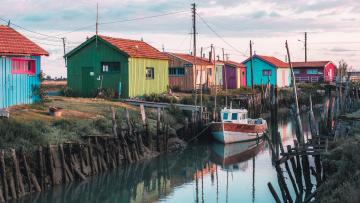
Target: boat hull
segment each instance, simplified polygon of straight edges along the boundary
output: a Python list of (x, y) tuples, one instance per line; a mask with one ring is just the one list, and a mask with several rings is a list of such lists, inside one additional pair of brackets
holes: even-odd
[(212, 131), (211, 131), (213, 136), (216, 140), (225, 144), (232, 143), (249, 141), (257, 139), (262, 136), (265, 131), (267, 127), (266, 123), (260, 124), (246, 124), (228, 123), (224, 123), (218, 122), (220, 123), (213, 123), (212, 127)]

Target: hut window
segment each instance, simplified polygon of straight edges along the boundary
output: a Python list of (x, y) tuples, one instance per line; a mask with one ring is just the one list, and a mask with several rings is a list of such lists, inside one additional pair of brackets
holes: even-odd
[(120, 62), (103, 62), (101, 63), (102, 67), (102, 71), (103, 73), (112, 72), (120, 72), (121, 68), (121, 66)]
[(209, 76), (212, 76), (212, 69), (210, 68), (209, 67), (208, 72)]
[(146, 79), (154, 79), (154, 68), (150, 67), (147, 67), (146, 70)]
[(228, 113), (224, 113), (223, 116), (223, 120), (227, 120), (228, 118)]
[(238, 120), (238, 113), (232, 113), (232, 120)]
[(263, 70), (263, 76), (271, 76), (271, 72), (272, 74), (271, 70)]
[(185, 69), (180, 67), (181, 68), (169, 68), (169, 75), (172, 76), (184, 76), (185, 74)]
[(33, 59), (17, 58), (13, 58), (12, 61), (12, 74), (25, 74), (34, 75), (36, 72), (36, 61)]
[(309, 69), (308, 71), (307, 69), (307, 74), (312, 74), (310, 75), (314, 74), (318, 74), (318, 73), (317, 69)]

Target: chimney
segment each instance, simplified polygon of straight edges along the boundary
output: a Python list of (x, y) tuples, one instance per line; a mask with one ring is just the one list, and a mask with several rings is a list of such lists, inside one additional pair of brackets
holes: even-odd
[(212, 60), (212, 51), (210, 51), (209, 54), (209, 62), (213, 61)]
[(217, 60), (219, 61), (220, 60), (220, 56), (218, 54), (217, 56)]
[(206, 57), (205, 52), (202, 57), (203, 58), (205, 58)]

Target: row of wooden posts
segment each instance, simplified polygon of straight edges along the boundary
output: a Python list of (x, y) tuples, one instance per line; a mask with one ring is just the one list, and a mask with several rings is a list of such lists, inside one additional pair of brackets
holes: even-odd
[(40, 146), (35, 150), (27, 153), (24, 150), (6, 149), (0, 149), (0, 202), (12, 199), (17, 199), (33, 192), (40, 192), (55, 185), (72, 182), (77, 179), (84, 180), (90, 176), (101, 173), (109, 169), (113, 169), (127, 164), (132, 163), (168, 150), (169, 125), (164, 121), (164, 113), (160, 108), (157, 112), (157, 129), (156, 133), (155, 144), (149, 130), (149, 126), (144, 107), (141, 107), (141, 114), (143, 125), (142, 129), (137, 128), (134, 120), (130, 118), (129, 112), (125, 109), (125, 121), (126, 125), (122, 126), (120, 115), (116, 115), (116, 111), (112, 106), (111, 111), (111, 117), (113, 125), (113, 135), (107, 136), (90, 136), (84, 137), (82, 143), (67, 143), (55, 145)]
[[(287, 145), (285, 151), (281, 141), (280, 135), (277, 130), (277, 122), (275, 121), (277, 112), (277, 99), (275, 94), (271, 90), (271, 122), (271, 130), (270, 146), (273, 153), (273, 161), (278, 177), (278, 184), (280, 189), (281, 195), (279, 196), (270, 182), (268, 184), (269, 189), (273, 196), (276, 202), (309, 202), (316, 197), (317, 188), (327, 179), (327, 165), (322, 163), (321, 156), (327, 151), (329, 142), (335, 139), (334, 133), (337, 120), (340, 115), (351, 111), (360, 107), (358, 87), (353, 85), (348, 81), (344, 83), (337, 82), (335, 87), (327, 86), (326, 95), (320, 121), (317, 122), (314, 115), (311, 94), (309, 100), (309, 105), (308, 120), (310, 128), (310, 133), (311, 137), (304, 135), (301, 124), (301, 120), (298, 112), (294, 108), (292, 115), (295, 115), (296, 133), (296, 140), (294, 140), (294, 146)], [(284, 165), (287, 176), (290, 180), (295, 196), (294, 200), (286, 182), (282, 165)], [(311, 174), (316, 179), (316, 189), (313, 188), (314, 185), (311, 180)], [(309, 156), (312, 156), (314, 164), (310, 164)], [(335, 89), (335, 95), (332, 93), (331, 89)], [(311, 168), (311, 165), (316, 166)]]

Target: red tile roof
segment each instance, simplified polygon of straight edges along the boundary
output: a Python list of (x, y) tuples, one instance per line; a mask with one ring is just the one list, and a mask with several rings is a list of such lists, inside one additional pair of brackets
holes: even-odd
[(289, 64), (282, 61), (275, 57), (270, 56), (258, 55), (254, 55), (265, 61), (277, 67), (278, 68), (288, 68), (289, 66)]
[(327, 64), (331, 62), (329, 61), (311, 61), (307, 62), (292, 62), (293, 69), (294, 68), (312, 68), (323, 67), (327, 65)]
[[(288, 68), (289, 66), (289, 64), (282, 61), (275, 57), (262, 55), (255, 55), (252, 57), (256, 57), (278, 68)], [(243, 62), (242, 63), (244, 64), (250, 60), (250, 57)]]
[(100, 38), (111, 44), (117, 48), (121, 51), (125, 52), (127, 54), (131, 57), (138, 58), (162, 59), (168, 60), (168, 57), (163, 53), (158, 50), (145, 42), (141, 41), (135, 40), (126, 39), (109, 37), (105, 36), (101, 36), (99, 35)]
[[(169, 54), (177, 57), (190, 63), (194, 64), (194, 56), (193, 56), (189, 54), (177, 53), (167, 53)], [(205, 58), (197, 57), (196, 58), (195, 64), (198, 65), (213, 65), (213, 63), (209, 62), (209, 60)]]
[(11, 55), (44, 55), (48, 56), (50, 54), (49, 53), (27, 38), (15, 30), (10, 27), (6, 26), (0, 25), (0, 55), (8, 56)]
[[(244, 64), (237, 62), (229, 60), (224, 62), (226, 63), (224, 64), (226, 64), (240, 68), (244, 68), (246, 66)], [(223, 62), (222, 60), (221, 62)]]

